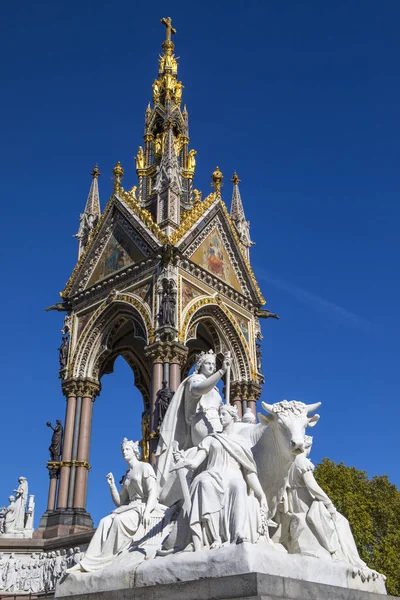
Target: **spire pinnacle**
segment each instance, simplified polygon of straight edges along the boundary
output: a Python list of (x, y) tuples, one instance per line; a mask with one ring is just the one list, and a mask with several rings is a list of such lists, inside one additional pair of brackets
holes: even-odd
[(253, 243), (250, 237), (250, 223), (246, 220), (242, 202), (239, 187), (240, 180), (237, 173), (235, 171), (232, 178), (233, 187), (232, 200), (230, 215), (234, 224), (242, 247), (249, 261), (249, 250)]
[(90, 233), (97, 223), (101, 214), (99, 197), (98, 182), (98, 177), (101, 175), (97, 165), (96, 165), (91, 173), (92, 181), (85, 207), (84, 213), (80, 215), (79, 231), (73, 236), (79, 240), (78, 257), (80, 257), (88, 241)]
[(91, 173), (92, 178), (94, 179), (98, 179), (98, 178), (101, 174), (97, 165), (93, 168), (93, 169)]

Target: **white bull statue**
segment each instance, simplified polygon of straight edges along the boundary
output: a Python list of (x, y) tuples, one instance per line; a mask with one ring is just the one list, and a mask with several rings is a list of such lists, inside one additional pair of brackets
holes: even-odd
[(358, 574), (363, 580), (372, 578), (385, 577), (374, 571), (369, 569), (359, 556), (349, 524), (346, 518), (337, 511), (332, 502), (315, 480), (313, 473), (314, 466), (308, 458), (313, 438), (306, 435), (306, 428), (315, 426), (319, 419), (319, 415), (308, 416), (320, 407), (320, 402), (310, 405), (294, 400), (290, 401), (284, 400), (272, 405), (262, 402), (262, 406), (267, 414), (259, 413), (260, 424), (254, 425), (237, 424), (237, 432), (252, 439), (254, 444), (252, 450), (257, 464), (259, 480), (265, 492), (270, 510), (270, 515), (281, 525), (273, 540), (281, 542), (288, 552), (324, 558), (332, 558), (352, 565), (354, 576)]

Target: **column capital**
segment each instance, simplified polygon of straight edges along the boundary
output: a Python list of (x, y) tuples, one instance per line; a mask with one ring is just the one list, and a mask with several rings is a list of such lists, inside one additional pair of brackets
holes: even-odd
[(159, 341), (147, 346), (144, 350), (146, 357), (150, 359), (152, 363), (162, 363), (179, 364), (182, 368), (185, 364), (187, 359), (188, 351), (187, 347), (177, 342), (163, 342)]
[(47, 464), (47, 468), (49, 472), (49, 478), (52, 479), (56, 479), (59, 477), (59, 473), (61, 464), (60, 462), (52, 461), (48, 461)]
[(100, 393), (101, 389), (101, 385), (99, 381), (92, 379), (88, 378), (84, 379), (78, 378), (79, 379), (71, 378), (63, 381), (62, 385), (62, 389), (65, 396), (69, 397), (70, 396), (91, 397), (93, 401)]
[(261, 394), (262, 388), (260, 384), (254, 381), (236, 381), (231, 383), (230, 394), (230, 402), (241, 401), (252, 401), (256, 402), (259, 398)]

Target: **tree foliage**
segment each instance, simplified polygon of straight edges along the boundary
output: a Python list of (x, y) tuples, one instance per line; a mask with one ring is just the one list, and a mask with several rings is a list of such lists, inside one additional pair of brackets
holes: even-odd
[(338, 511), (348, 519), (361, 557), (369, 567), (386, 575), (387, 579), (386, 583), (388, 593), (393, 595), (400, 596), (400, 492), (395, 485), (391, 483), (386, 475), (373, 477), (369, 479), (366, 472), (347, 466), (342, 463), (338, 464), (326, 458), (315, 468), (315, 475), (318, 482), (331, 499)]

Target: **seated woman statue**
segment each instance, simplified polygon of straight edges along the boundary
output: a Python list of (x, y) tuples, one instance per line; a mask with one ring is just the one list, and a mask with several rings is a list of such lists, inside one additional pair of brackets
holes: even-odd
[[(257, 468), (251, 450), (250, 443), (243, 437), (235, 433), (235, 423), (238, 419), (237, 408), (230, 405), (222, 405), (218, 411), (223, 431), (206, 436), (197, 448), (197, 453), (194, 458), (179, 460), (181, 452), (174, 455), (179, 461), (174, 468), (179, 469), (184, 467), (193, 470), (197, 469), (203, 462), (207, 460), (206, 469), (195, 477), (190, 487), (191, 505), (189, 519), (194, 551), (206, 548), (218, 548), (224, 544), (239, 543), (246, 541), (255, 543), (266, 530), (265, 526), (268, 509), (266, 497), (261, 487), (257, 474)], [(249, 495), (248, 490), (252, 491)]]
[(230, 364), (230, 358), (226, 357), (220, 370), (216, 371), (216, 354), (211, 350), (197, 355), (197, 361), (194, 372), (180, 384), (173, 397), (160, 428), (160, 437), (156, 453), (158, 461), (157, 466), (157, 476), (161, 492), (161, 501), (170, 506), (179, 499), (180, 493), (175, 474), (170, 472), (173, 465), (172, 452), (172, 442), (177, 441), (181, 449), (188, 449), (198, 445), (209, 433), (222, 431), (218, 411), (222, 403), (222, 398), (216, 386), (227, 370)]
[(151, 464), (139, 461), (139, 444), (124, 438), (121, 445), (123, 458), (130, 467), (123, 480), (120, 493), (117, 489), (111, 472), (106, 476), (114, 503), (117, 507), (113, 512), (101, 520), (86, 552), (78, 564), (68, 572), (101, 570), (113, 561), (116, 555), (127, 549), (133, 541), (141, 539), (151, 528), (155, 517), (162, 517), (166, 508), (158, 504), (158, 488), (155, 473)]
[(305, 435), (305, 451), (297, 456), (289, 469), (286, 492), (281, 518), (283, 526), (281, 540), (290, 553), (299, 553), (319, 557), (329, 557), (352, 565), (354, 574), (359, 574), (364, 578), (371, 576), (375, 579), (379, 575), (374, 571), (369, 570), (366, 564), (360, 557), (347, 519), (337, 511), (330, 499), (318, 484), (313, 474), (314, 466), (308, 457), (311, 450), (313, 438)]

